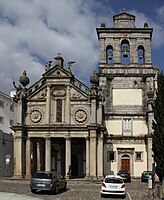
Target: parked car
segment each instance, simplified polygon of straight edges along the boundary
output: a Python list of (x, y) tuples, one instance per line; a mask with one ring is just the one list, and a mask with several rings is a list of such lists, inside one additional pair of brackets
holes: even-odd
[(32, 193), (36, 193), (36, 192), (41, 190), (46, 191), (51, 191), (57, 194), (59, 190), (64, 189), (62, 190), (66, 190), (67, 186), (67, 182), (66, 182), (65, 178), (62, 177), (61, 174), (55, 171), (54, 172), (50, 171), (51, 172), (43, 171), (39, 171), (35, 173), (34, 174), (32, 178), (31, 177), (30, 188)]
[(128, 170), (121, 170), (116, 174), (122, 177), (125, 183), (126, 182), (131, 182), (131, 175)]
[(122, 177), (113, 175), (107, 175), (103, 180), (101, 188), (101, 197), (104, 197), (106, 195), (117, 195), (125, 197), (126, 196), (125, 185), (124, 181), (123, 181)]
[(148, 182), (149, 176), (152, 176), (152, 171), (143, 171), (141, 175), (141, 182)]

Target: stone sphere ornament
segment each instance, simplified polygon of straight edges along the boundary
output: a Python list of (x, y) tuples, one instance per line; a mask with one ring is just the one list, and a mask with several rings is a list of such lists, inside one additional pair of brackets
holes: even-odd
[(23, 85), (21, 86), (26, 87), (30, 82), (30, 81), (27, 75), (26, 70), (22, 73), (24, 74), (20, 77), (19, 82)]

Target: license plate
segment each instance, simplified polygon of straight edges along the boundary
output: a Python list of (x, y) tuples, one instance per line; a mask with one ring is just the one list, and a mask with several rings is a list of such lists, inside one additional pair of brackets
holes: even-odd
[(118, 186), (109, 186), (109, 188), (114, 189), (118, 188), (116, 187)]
[(41, 187), (45, 187), (47, 185), (43, 184), (36, 184), (36, 186)]

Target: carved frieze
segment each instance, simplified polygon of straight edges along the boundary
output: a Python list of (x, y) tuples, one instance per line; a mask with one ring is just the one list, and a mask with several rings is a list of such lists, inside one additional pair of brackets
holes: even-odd
[(62, 97), (66, 95), (66, 91), (64, 87), (60, 86), (58, 87), (53, 87), (51, 91), (52, 96), (56, 97), (56, 96), (60, 97), (58, 96)]
[(46, 95), (46, 90), (45, 90), (41, 91), (41, 92), (37, 94), (37, 98), (40, 99), (44, 99), (44, 98)]

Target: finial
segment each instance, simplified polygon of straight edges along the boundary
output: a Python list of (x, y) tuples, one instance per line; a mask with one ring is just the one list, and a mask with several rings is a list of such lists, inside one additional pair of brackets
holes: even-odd
[(124, 8), (123, 7), (122, 12), (126, 12), (126, 9)]

